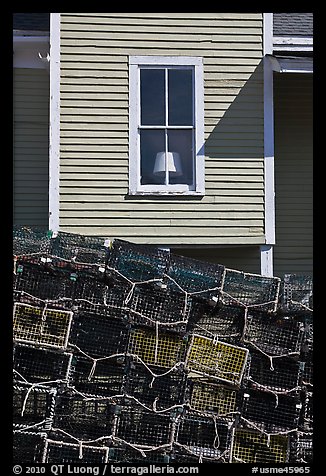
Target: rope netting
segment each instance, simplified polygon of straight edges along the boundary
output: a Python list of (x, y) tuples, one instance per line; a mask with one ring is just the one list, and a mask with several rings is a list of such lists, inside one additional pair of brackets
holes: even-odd
[(16, 226), (14, 230), (14, 254), (13, 325), (14, 347), (13, 363), (14, 379), (14, 457), (16, 462), (171, 462), (258, 463), (311, 461), (312, 409), (313, 386), (312, 375), (313, 328), (312, 319), (312, 281), (310, 277), (287, 275), (283, 279), (241, 272), (226, 267), (179, 256), (152, 246), (138, 245), (121, 240), (111, 240)]

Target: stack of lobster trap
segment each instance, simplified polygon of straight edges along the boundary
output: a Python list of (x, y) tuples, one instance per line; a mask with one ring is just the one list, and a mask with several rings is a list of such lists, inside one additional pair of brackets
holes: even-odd
[(14, 461), (20, 463), (36, 462), (61, 463), (75, 462), (172, 463), (196, 462), (227, 463), (255, 463), (312, 462), (312, 402), (313, 392), (312, 369), (312, 282), (310, 277), (287, 275), (282, 279), (245, 273), (219, 265), (182, 257), (154, 247), (133, 244), (122, 240), (109, 240), (60, 232), (55, 234), (26, 228), (16, 228), (14, 232), (13, 381)]

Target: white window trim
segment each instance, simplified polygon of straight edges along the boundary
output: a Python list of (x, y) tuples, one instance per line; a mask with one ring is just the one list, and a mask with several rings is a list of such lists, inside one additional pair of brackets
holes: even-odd
[[(204, 168), (205, 164), (204, 149), (204, 92), (203, 69), (203, 61), (201, 57), (176, 56), (130, 56), (129, 59), (129, 191), (130, 195), (204, 195), (205, 191), (205, 175)], [(153, 65), (165, 67), (168, 66), (193, 66), (195, 71), (195, 144), (196, 150), (194, 174), (195, 174), (194, 189), (191, 191), (187, 185), (140, 185), (140, 152), (138, 126), (139, 126), (140, 97), (139, 68), (142, 65)]]

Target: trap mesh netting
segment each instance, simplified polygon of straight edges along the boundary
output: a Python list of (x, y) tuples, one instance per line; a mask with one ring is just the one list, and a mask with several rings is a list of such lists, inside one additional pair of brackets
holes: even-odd
[(168, 251), (124, 241), (15, 227), (14, 231), (13, 308), (14, 461), (18, 463), (38, 462), (49, 463), (190, 463), (308, 463), (312, 461), (313, 409), (313, 367), (312, 278), (286, 274), (283, 279), (252, 274), (172, 254)]

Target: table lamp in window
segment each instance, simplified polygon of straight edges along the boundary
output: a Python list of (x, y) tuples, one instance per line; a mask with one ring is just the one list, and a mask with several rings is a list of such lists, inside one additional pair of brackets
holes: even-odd
[(180, 176), (183, 174), (181, 165), (180, 154), (176, 152), (158, 152), (156, 156), (154, 168), (153, 173), (155, 175), (164, 175), (166, 172), (166, 166), (168, 170), (168, 173), (174, 176)]

